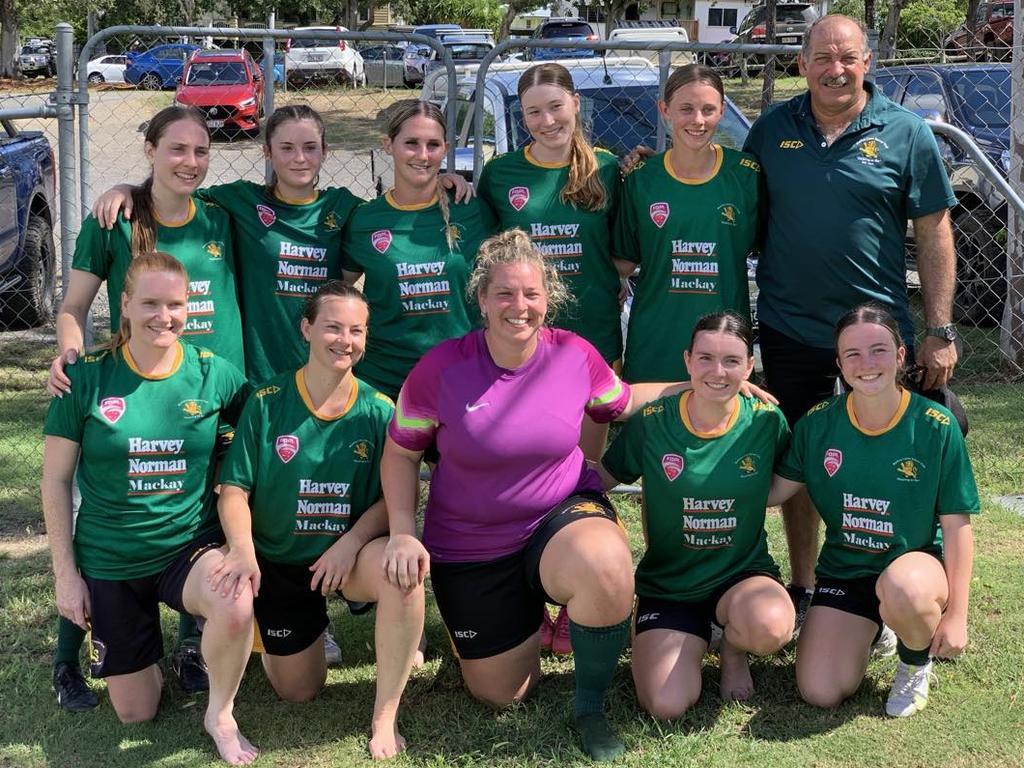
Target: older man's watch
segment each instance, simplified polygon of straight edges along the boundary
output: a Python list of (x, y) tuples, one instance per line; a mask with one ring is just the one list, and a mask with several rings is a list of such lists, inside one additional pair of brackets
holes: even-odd
[(943, 339), (948, 342), (955, 342), (958, 337), (956, 326), (952, 323), (941, 326), (926, 328), (925, 336), (932, 336)]

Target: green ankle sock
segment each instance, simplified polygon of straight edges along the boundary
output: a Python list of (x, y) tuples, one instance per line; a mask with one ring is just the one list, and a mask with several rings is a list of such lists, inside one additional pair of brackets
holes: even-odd
[(917, 667), (923, 666), (927, 664), (929, 660), (929, 654), (930, 648), (926, 648), (919, 650), (911, 649), (904, 645), (902, 640), (897, 637), (897, 654), (900, 660), (905, 664)]
[(625, 747), (607, 720), (603, 713), (588, 713), (575, 717), (575, 726), (580, 735), (583, 750), (593, 761), (610, 761), (624, 753)]
[(53, 661), (55, 665), (62, 662), (79, 668), (79, 653), (86, 634), (84, 630), (61, 615), (58, 619), (57, 636), (57, 645)]
[(617, 624), (603, 627), (590, 627), (580, 625), (570, 619), (570, 636), (574, 655), (576, 688), (574, 714), (577, 718), (582, 715), (603, 712), (605, 694), (615, 672), (620, 654), (629, 635), (629, 618)]
[(185, 612), (179, 613), (178, 634), (178, 646), (185, 644), (199, 645), (200, 640), (200, 636), (197, 624), (193, 616)]

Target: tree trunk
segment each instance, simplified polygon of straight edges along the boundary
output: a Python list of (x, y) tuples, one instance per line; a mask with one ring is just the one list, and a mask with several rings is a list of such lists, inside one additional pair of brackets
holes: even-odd
[(375, 12), (376, 0), (369, 0), (367, 7), (367, 21), (364, 23), (359, 25), (359, 30), (364, 31), (373, 26), (375, 19)]
[(864, 17), (865, 25), (868, 29), (872, 29), (876, 28), (876, 11), (875, 0), (865, 0), (864, 5), (865, 12)]
[[(762, 75), (761, 111), (763, 111), (774, 101), (775, 67), (776, 56), (770, 55), (765, 57), (765, 63)], [(770, 45), (776, 44), (776, 0), (765, 0), (765, 42)]]
[(896, 40), (900, 15), (907, 4), (909, 0), (892, 0), (886, 22), (879, 41), (879, 58), (882, 60), (890, 59), (894, 57), (896, 49)]
[(978, 8), (980, 4), (980, 0), (968, 0), (966, 15), (966, 24), (968, 29), (972, 32), (976, 31), (977, 25), (976, 21)]
[(9, 78), (17, 77), (18, 73), (15, 61), (16, 59), (19, 22), (13, 0), (0, 0), (0, 39), (0, 77)]

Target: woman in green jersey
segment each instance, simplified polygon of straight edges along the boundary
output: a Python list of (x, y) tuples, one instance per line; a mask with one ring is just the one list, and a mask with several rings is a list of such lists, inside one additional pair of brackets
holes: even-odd
[(683, 360), (687, 329), (703, 314), (730, 308), (749, 319), (746, 258), (753, 248), (757, 230), (759, 167), (751, 155), (713, 143), (715, 132), (724, 114), (724, 91), (721, 79), (712, 69), (697, 64), (680, 67), (668, 79), (663, 100), (659, 101), (660, 114), (671, 126), (672, 148), (635, 165), (625, 180), (616, 229), (616, 254), (641, 266), (631, 307), (622, 375), (628, 381), (672, 381), (689, 378)]
[[(47, 391), (60, 398), (70, 390), (70, 381), (63, 368), (77, 358), (83, 350), (85, 318), (104, 280), (107, 287), (111, 331), (118, 329), (121, 296), (128, 267), (134, 255), (159, 249), (178, 258), (189, 272), (189, 318), (182, 337), (210, 350), (244, 370), (231, 224), (227, 213), (217, 205), (197, 199), (194, 194), (206, 175), (209, 162), (210, 133), (203, 114), (193, 108), (173, 106), (161, 110), (148, 122), (143, 145), (144, 154), (151, 166), (151, 175), (132, 192), (135, 214), (131, 223), (120, 217), (112, 230), (103, 229), (92, 215), (85, 220), (77, 239), (68, 288), (55, 322), (59, 354), (52, 363)], [(60, 619), (52, 683), (60, 706), (72, 712), (95, 707), (96, 701), (81, 676), (77, 658), (85, 634), (65, 619)], [(183, 616), (179, 625), (179, 646), (171, 660), (186, 692), (207, 690), (207, 676), (198, 649), (198, 629), (190, 617)]]
[[(45, 424), (42, 502), (54, 565), (56, 601), (60, 614), (92, 634), (92, 676), (105, 678), (111, 702), (122, 723), (148, 721), (157, 714), (163, 683), (158, 662), (163, 655), (159, 602), (206, 619), (201, 648), (210, 670), (210, 692), (204, 723), (222, 758), (233, 765), (254, 761), (258, 751), (241, 735), (232, 714), (234, 699), (252, 643), (252, 592), (246, 587), (235, 600), (211, 592), (204, 579), (224, 557), (214, 509), (214, 457), (220, 421), (236, 422), (248, 389), (242, 372), (210, 352), (179, 341), (187, 322), (188, 276), (181, 263), (166, 253), (137, 254), (126, 271), (120, 305), (120, 327), (106, 352), (84, 355), (66, 369), (72, 386), (68, 395), (52, 399)], [(82, 501), (73, 528), (72, 483), (76, 469)]]
[(897, 635), (898, 670), (885, 709), (890, 716), (910, 716), (927, 704), (933, 657), (956, 657), (967, 644), (967, 616), (974, 544), (969, 515), (979, 512), (979, 497), (959, 423), (946, 408), (900, 385), (906, 353), (897, 324), (885, 306), (871, 303), (856, 307), (839, 320), (835, 334), (837, 363), (849, 391), (814, 406), (795, 426), (791, 447), (776, 472), (769, 504), (781, 503), (805, 484), (826, 528), (825, 538), (816, 569), (816, 587), (799, 640), (796, 664), (797, 685), (804, 700), (819, 707), (835, 707), (857, 690), (864, 676), (871, 647), (884, 621)]
[(795, 612), (767, 546), (764, 519), (773, 468), (790, 438), (786, 421), (775, 405), (739, 395), (739, 388), (753, 371), (752, 332), (744, 317), (730, 311), (703, 316), (698, 320), (685, 355), (693, 389), (649, 404), (631, 418), (604, 455), (600, 468), (606, 488), (643, 477), (646, 551), (636, 571), (637, 602), (632, 667), (639, 702), (657, 719), (677, 719), (699, 699), (702, 688), (701, 665), (710, 640), (712, 621), (723, 627), (720, 694), (726, 700), (746, 700), (754, 692), (747, 654), (773, 655), (792, 638)]
[(231, 551), (210, 573), (210, 584), (223, 595), (246, 595), (251, 584), (265, 672), (276, 692), (287, 701), (307, 701), (316, 695), (327, 679), (323, 635), (327, 624), (326, 597), (338, 593), (354, 612), (363, 612), (376, 602), (377, 690), (369, 749), (374, 759), (391, 757), (406, 747), (397, 727), (398, 703), (411, 669), (423, 623), (424, 586), (403, 590), (388, 584), (382, 565), (388, 527), (380, 480), (379, 464), (393, 407), (391, 400), (355, 377), (352, 369), (365, 350), (369, 307), (359, 290), (332, 280), (306, 300), (300, 331), (310, 347), (304, 367), (271, 379), (249, 399), (221, 473), (220, 518)]
[(447, 152), (445, 117), (437, 106), (427, 101), (407, 100), (393, 105), (383, 149), (394, 161), (394, 186), (382, 196), (358, 206), (345, 227), (342, 262), (344, 279), (351, 284), (365, 274), (364, 290), (371, 309), (366, 352), (355, 373), (394, 400), (407, 374), (424, 353), (443, 340), (464, 335), (472, 325), (464, 290), (480, 242), (492, 233), (493, 223), (488, 209), (477, 200), (454, 206), (439, 180), (439, 171)]

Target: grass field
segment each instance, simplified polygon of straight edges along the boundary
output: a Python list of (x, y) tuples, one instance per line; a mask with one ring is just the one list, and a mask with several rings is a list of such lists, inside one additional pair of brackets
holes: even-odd
[[(895, 667), (894, 659), (876, 661), (858, 694), (835, 711), (817, 711), (799, 702), (794, 683), (791, 651), (753, 665), (757, 693), (749, 703), (724, 705), (718, 700), (716, 659), (708, 657), (703, 699), (683, 720), (665, 726), (638, 712), (625, 653), (611, 696), (611, 711), (629, 749), (618, 765), (636, 766), (698, 764), (773, 767), (1019, 768), (1024, 750), (1024, 538), (1024, 519), (989, 501), (992, 495), (1021, 491), (1024, 448), (1020, 439), (1020, 385), (974, 384), (961, 389), (973, 423), (969, 440), (985, 502), (975, 526), (977, 553), (970, 619), (971, 647), (961, 661), (940, 665), (938, 686), (926, 711), (904, 722), (883, 719), (881, 707)], [(21, 340), (0, 347), (0, 488), (25, 479), (24, 489), (0, 497), (0, 684), (6, 706), (0, 725), (0, 766), (132, 767), (217, 765), (201, 724), (204, 697), (188, 698), (169, 679), (157, 721), (130, 727), (119, 725), (98, 681), (93, 683), (102, 705), (91, 713), (73, 716), (58, 711), (48, 687), (55, 626), (49, 558), (38, 514), (39, 428), (46, 402), (41, 386), (52, 340)], [(412, 749), (393, 763), (399, 766), (523, 766), (534, 767), (588, 765), (568, 728), (573, 686), (571, 661), (549, 658), (537, 696), (511, 711), (495, 714), (472, 702), (465, 693), (433, 604), (427, 619), (428, 662), (410, 681), (401, 723)], [(239, 696), (237, 714), (242, 727), (264, 751), (257, 766), (347, 766), (367, 763), (365, 741), (373, 695), (372, 621), (352, 618), (335, 604), (331, 612), (347, 664), (331, 671), (324, 693), (312, 704), (290, 705), (277, 701), (254, 657)], [(619, 499), (636, 549), (641, 543), (635, 499)], [(777, 514), (768, 516), (772, 550), (779, 556), (784, 551)], [(174, 636), (173, 616), (164, 613), (165, 637)]]

